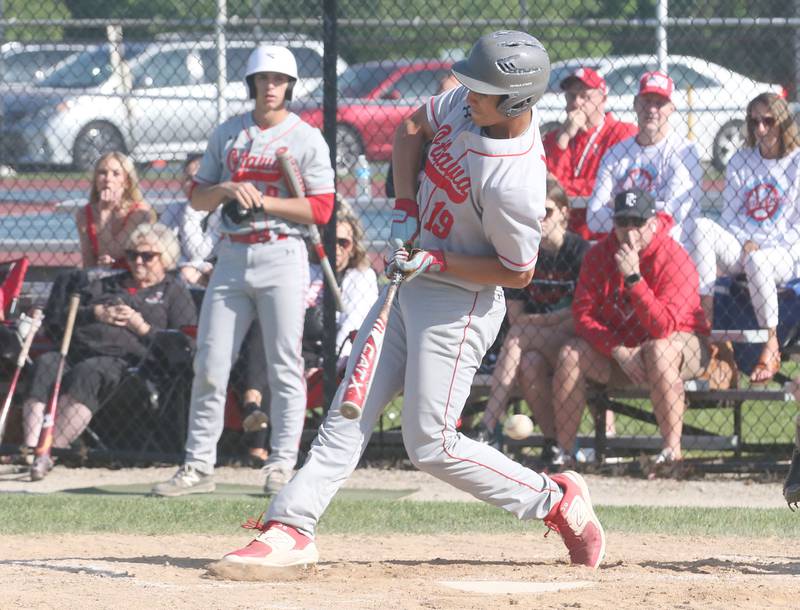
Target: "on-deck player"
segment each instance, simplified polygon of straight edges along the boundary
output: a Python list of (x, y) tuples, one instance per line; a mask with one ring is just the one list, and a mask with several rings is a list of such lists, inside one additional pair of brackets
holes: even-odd
[[(383, 349), (360, 421), (344, 419), (340, 411), (342, 384), (304, 466), (270, 504), (266, 522), (254, 526), (261, 531), (253, 541), (209, 567), (219, 575), (235, 576), (253, 566), (272, 567), (316, 563), (319, 555), (313, 538), (317, 522), (342, 482), (354, 470), (385, 405), (403, 389), (402, 429), (405, 447), (415, 466), (523, 519), (540, 519), (563, 536), (573, 563), (596, 567), (603, 557), (605, 540), (582, 477), (572, 471), (550, 477), (533, 472), (486, 445), (465, 437), (455, 429), (477, 368), (497, 334), (505, 312), (504, 292), (498, 286), (525, 287), (530, 281), (536, 261), (545, 196), (545, 164), (534, 104), (546, 89), (550, 68), (548, 55), (537, 39), (523, 32), (503, 31), (480, 37), (467, 58), (455, 64), (452, 71), (462, 85), (431, 99), (399, 127), (394, 138), (393, 164), (399, 209), (393, 224), (393, 235), (406, 241), (417, 233), (417, 209), (419, 205), (419, 249), (407, 258), (397, 249), (391, 265), (406, 274), (388, 320)], [(371, 310), (352, 349), (358, 354), (377, 315), (379, 305)], [(432, 141), (418, 192), (415, 183), (423, 145)], [(346, 378), (357, 360), (351, 357)]]
[[(306, 406), (306, 391), (301, 350), (306, 295), (309, 281), (308, 254), (303, 237), (304, 225), (327, 223), (334, 207), (334, 175), (327, 146), (320, 132), (286, 109), (298, 74), (295, 58), (286, 47), (266, 46), (255, 49), (248, 60), (245, 80), (256, 106), (253, 111), (228, 119), (213, 132), (195, 179), (191, 200), (193, 209), (212, 211), (225, 201), (217, 261), (200, 312), (185, 461), (171, 480), (155, 485), (152, 491), (155, 495), (171, 496), (214, 491), (213, 471), (216, 459), (216, 446), (223, 428), (223, 416), (230, 370), (246, 333), (255, 318), (260, 322), (267, 361), (267, 379), (272, 395), (272, 427), (271, 452), (265, 466), (265, 492), (272, 495), (288, 480), (296, 463)], [(275, 153), (284, 147), (298, 162), (307, 192), (305, 197), (289, 197)]]

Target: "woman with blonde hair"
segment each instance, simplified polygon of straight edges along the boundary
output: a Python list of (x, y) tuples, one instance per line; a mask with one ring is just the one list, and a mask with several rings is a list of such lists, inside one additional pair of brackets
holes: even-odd
[(82, 263), (84, 268), (113, 266), (117, 268), (125, 268), (124, 250), (127, 239), (135, 227), (143, 223), (154, 223), (157, 215), (148, 204), (144, 202), (136, 169), (131, 159), (121, 152), (114, 151), (107, 153), (99, 158), (94, 169), (90, 194), (88, 203), (77, 211), (75, 218), (81, 246)]
[(709, 320), (713, 324), (713, 290), (717, 275), (745, 273), (752, 304), (760, 327), (768, 330), (768, 339), (751, 374), (751, 383), (766, 383), (779, 371), (781, 360), (777, 336), (778, 314), (777, 285), (796, 277), (800, 272), (800, 241), (797, 228), (800, 224), (800, 174), (799, 167), (800, 133), (786, 101), (775, 93), (761, 93), (749, 102), (746, 112), (746, 145), (733, 156), (727, 167), (722, 211), (719, 223), (705, 217), (697, 220), (691, 253), (699, 274), (701, 302)]

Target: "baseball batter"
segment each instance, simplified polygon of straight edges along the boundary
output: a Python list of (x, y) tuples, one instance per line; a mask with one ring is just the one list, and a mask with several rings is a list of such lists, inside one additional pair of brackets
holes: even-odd
[[(191, 200), (194, 209), (210, 211), (224, 203), (218, 259), (209, 283), (200, 314), (185, 462), (171, 480), (154, 486), (153, 494), (171, 496), (214, 491), (213, 471), (216, 459), (216, 446), (222, 431), (225, 401), (230, 370), (250, 324), (257, 318), (260, 322), (268, 365), (266, 374), (271, 393), (272, 428), (271, 451), (265, 467), (265, 492), (274, 493), (287, 481), (296, 462), (306, 406), (306, 395), (301, 348), (306, 293), (309, 279), (307, 250), (303, 239), (304, 225), (327, 223), (334, 206), (334, 176), (328, 148), (320, 132), (302, 121), (285, 107), (298, 76), (295, 58), (286, 47), (258, 47), (249, 57), (245, 79), (255, 104), (255, 111), (228, 119), (213, 132), (197, 174)], [(298, 162), (308, 194), (304, 198), (289, 197), (275, 154), (284, 147)]]
[[(259, 535), (248, 545), (209, 567), (218, 574), (233, 576), (254, 566), (273, 567), (316, 563), (319, 554), (313, 539), (317, 522), (341, 484), (355, 468), (385, 405), (403, 390), (402, 428), (405, 447), (414, 465), (523, 519), (542, 519), (563, 536), (573, 562), (596, 567), (604, 555), (604, 535), (581, 476), (571, 472), (549, 478), (524, 467), (495, 450), (462, 435), (455, 429), (476, 370), (498, 331), (506, 308), (500, 285), (522, 287), (529, 283), (535, 265), (545, 196), (545, 168), (537, 114), (532, 106), (545, 91), (550, 71), (548, 55), (537, 39), (523, 32), (501, 31), (481, 37), (466, 58), (452, 68), (462, 86), (435, 97), (406, 120), (396, 131), (393, 158), (398, 209), (392, 228), (393, 237), (404, 239), (417, 235), (420, 248), (408, 256), (398, 248), (389, 267), (405, 274), (389, 318), (382, 351), (361, 419), (351, 421), (340, 414), (341, 386), (304, 466), (270, 504), (266, 523), (258, 523)], [(378, 305), (368, 315), (352, 351), (358, 354), (378, 313)], [(431, 141), (422, 180), (414, 202), (416, 174), (424, 144)], [(356, 358), (350, 359), (346, 376), (351, 374)]]

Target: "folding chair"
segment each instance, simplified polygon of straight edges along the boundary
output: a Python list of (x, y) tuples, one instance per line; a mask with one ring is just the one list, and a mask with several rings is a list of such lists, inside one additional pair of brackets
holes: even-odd
[(20, 258), (0, 263), (0, 298), (2, 298), (2, 305), (3, 317), (7, 319), (15, 314), (24, 279), (30, 263), (27, 257)]

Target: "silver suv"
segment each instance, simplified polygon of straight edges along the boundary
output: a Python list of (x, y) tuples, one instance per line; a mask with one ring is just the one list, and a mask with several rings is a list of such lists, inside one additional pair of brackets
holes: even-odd
[[(218, 123), (248, 106), (243, 78), (247, 57), (257, 43), (251, 40), (228, 40), (225, 48), (226, 72), (222, 88), (218, 88), (218, 52), (213, 40), (125, 43), (116, 54), (110, 45), (94, 46), (66, 60), (34, 87), (3, 92), (0, 110), (0, 163), (15, 166), (35, 165), (68, 166), (87, 171), (104, 152), (117, 149), (128, 153), (137, 162), (180, 159), (189, 153), (203, 151), (209, 133)], [(286, 44), (296, 56), (300, 78), (295, 89), (295, 97), (302, 97), (322, 82), (322, 42), (303, 38), (287, 39), (260, 39), (259, 44)], [(348, 66), (339, 59), (337, 69), (341, 72)]]

